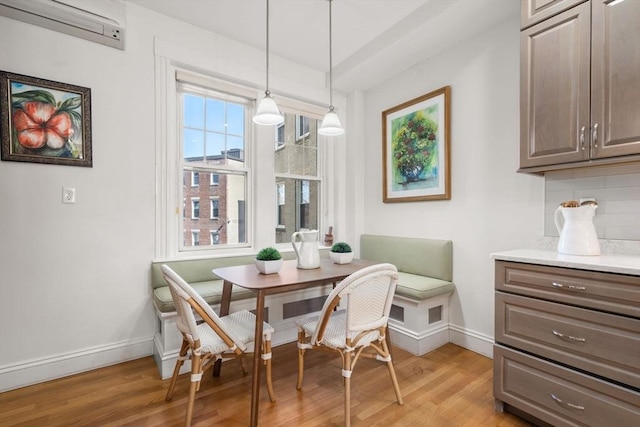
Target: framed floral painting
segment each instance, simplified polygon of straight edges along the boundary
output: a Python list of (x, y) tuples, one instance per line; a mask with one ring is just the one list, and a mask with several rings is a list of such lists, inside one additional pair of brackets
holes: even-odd
[(42, 163), (88, 167), (92, 167), (90, 89), (83, 87), (2, 71), (0, 71), (0, 110), (2, 115), (0, 125), (1, 160)]
[(451, 199), (450, 189), (450, 85), (427, 94), (411, 100), (382, 112), (383, 168), (383, 203), (437, 200)]

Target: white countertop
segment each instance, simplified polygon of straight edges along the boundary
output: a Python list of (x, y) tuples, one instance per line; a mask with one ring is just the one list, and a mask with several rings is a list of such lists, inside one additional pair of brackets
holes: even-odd
[(492, 253), (491, 258), (498, 260), (510, 261), (526, 263), (588, 270), (632, 275), (640, 276), (640, 256), (625, 255), (603, 254), (599, 256), (581, 256), (561, 254), (555, 251), (534, 249), (518, 249), (514, 250)]

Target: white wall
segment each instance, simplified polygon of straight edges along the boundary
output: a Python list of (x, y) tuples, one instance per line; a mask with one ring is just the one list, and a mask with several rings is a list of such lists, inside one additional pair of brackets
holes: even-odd
[[(452, 340), (482, 353), (490, 353), (490, 343), (493, 337), (493, 262), (490, 258), (491, 252), (533, 246), (535, 239), (543, 234), (543, 177), (517, 174), (519, 137), (519, 16), (514, 15), (495, 28), (447, 51), (365, 94), (364, 135), (357, 143), (364, 162), (364, 181), (361, 201), (364, 205), (363, 231), (367, 233), (453, 240), (454, 253), (454, 279), (456, 291), (452, 298), (450, 320), (453, 327)], [(447, 85), (451, 85), (451, 200), (384, 204), (382, 200), (382, 158), (381, 111)]]
[[(93, 168), (86, 168), (1, 161), (0, 171), (0, 391), (72, 373), (151, 354), (153, 335), (157, 326), (150, 296), (150, 264), (154, 257), (156, 230), (154, 223), (156, 189), (154, 47), (156, 35), (176, 46), (184, 46), (181, 60), (188, 58), (218, 74), (231, 73), (236, 81), (239, 76), (258, 90), (264, 83), (264, 52), (155, 14), (146, 13), (142, 8), (127, 3), (126, 51), (122, 51), (6, 18), (0, 16), (0, 69), (12, 72), (91, 88)], [(276, 93), (293, 93), (322, 103), (328, 101), (324, 75), (273, 57), (272, 90)], [(77, 203), (72, 205), (61, 203), (62, 186), (76, 187)], [(336, 100), (344, 108), (344, 98)]]

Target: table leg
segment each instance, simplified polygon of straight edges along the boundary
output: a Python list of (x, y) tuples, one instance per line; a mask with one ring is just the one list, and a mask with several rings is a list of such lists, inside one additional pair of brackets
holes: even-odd
[[(220, 306), (220, 311), (219, 316), (221, 317), (225, 316), (229, 314), (231, 298), (233, 284), (230, 282), (225, 280), (223, 283), (223, 289)], [(214, 363), (213, 370), (213, 376), (216, 377), (220, 376), (222, 361), (218, 360)]]
[(257, 292), (256, 303), (256, 320), (254, 346), (253, 371), (252, 384), (251, 409), (251, 414), (250, 427), (256, 427), (258, 422), (259, 390), (260, 392), (260, 370), (262, 363), (261, 353), (262, 349), (264, 310), (264, 304), (265, 298), (264, 291), (260, 290)]

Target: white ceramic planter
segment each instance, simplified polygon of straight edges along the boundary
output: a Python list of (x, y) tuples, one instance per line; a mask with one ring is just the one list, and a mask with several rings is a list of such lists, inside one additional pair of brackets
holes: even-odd
[(257, 260), (256, 258), (255, 263), (256, 267), (260, 273), (265, 274), (270, 274), (277, 273), (280, 269), (282, 265), (283, 261), (282, 259), (278, 260), (269, 261)]
[(347, 264), (349, 263), (353, 260), (354, 254), (353, 252), (340, 253), (334, 252), (329, 252), (332, 262), (338, 264)]

